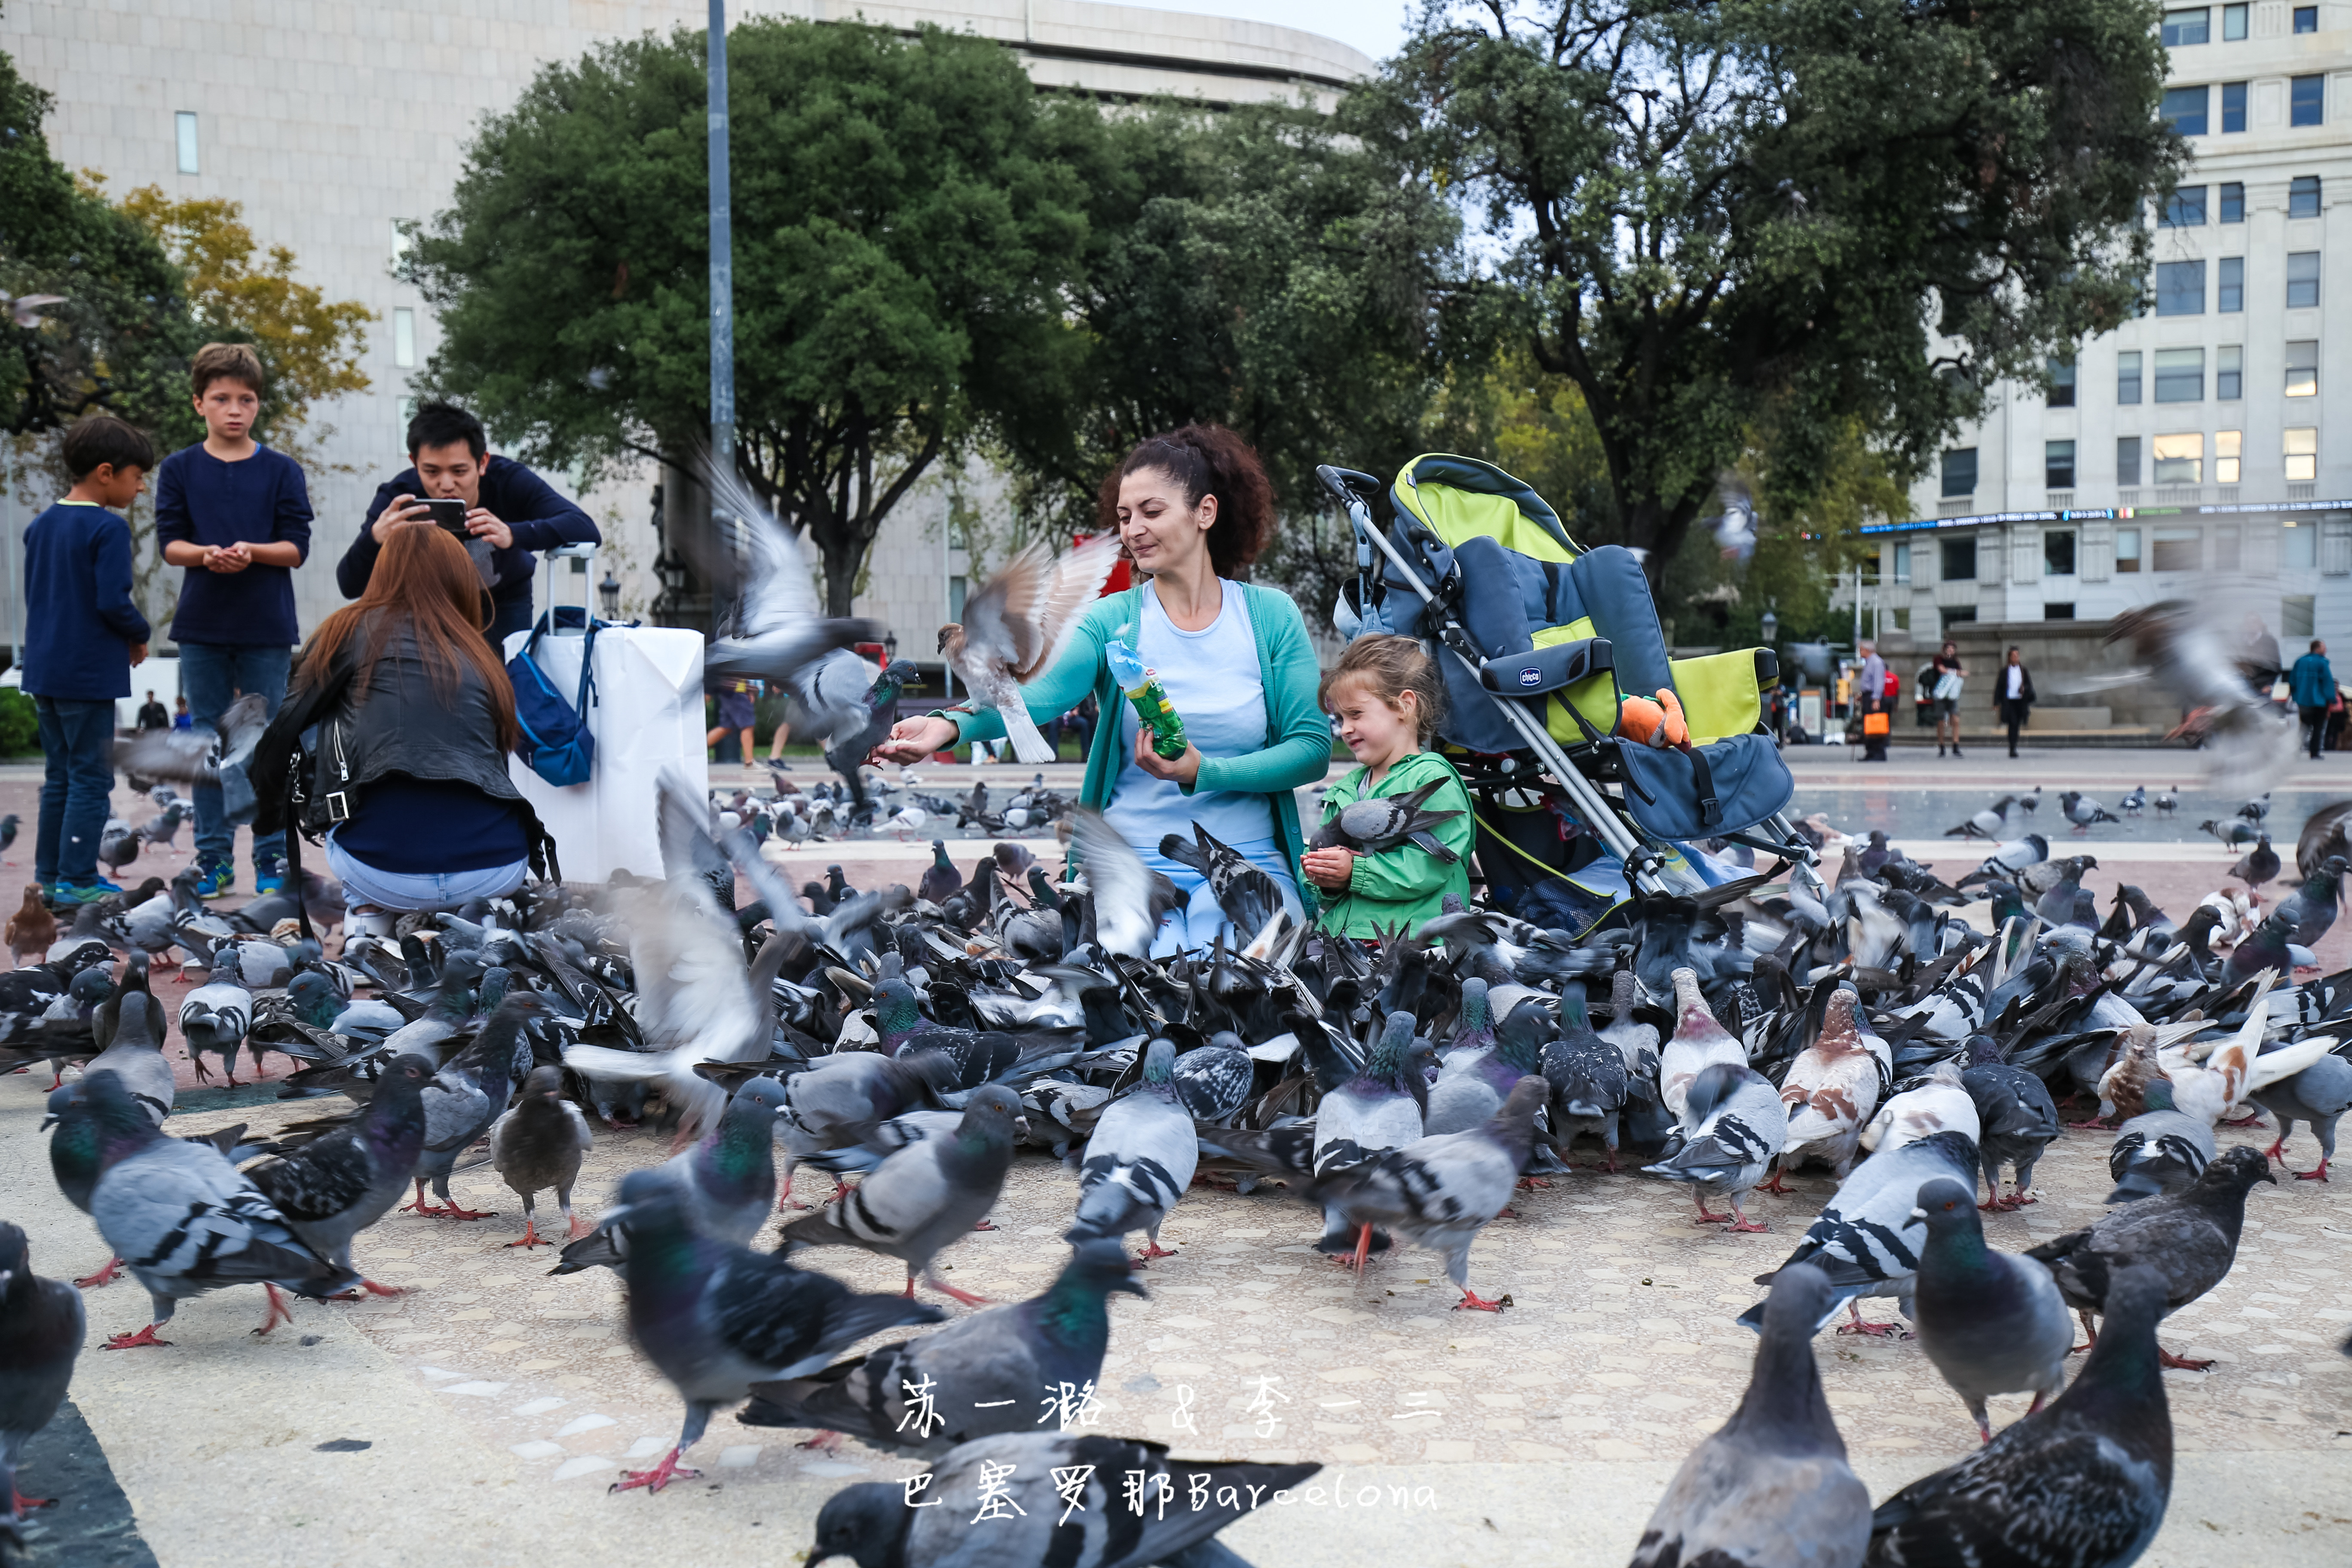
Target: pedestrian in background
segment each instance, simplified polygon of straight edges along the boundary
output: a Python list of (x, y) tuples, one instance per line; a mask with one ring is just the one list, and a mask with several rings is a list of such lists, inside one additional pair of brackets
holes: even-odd
[(1958, 710), (1965, 673), (1955, 642), (1946, 639), (1933, 663), (1935, 683), (1932, 693), (1939, 758), (1945, 754), (1946, 730), (1948, 725), (1951, 755), (1960, 756)]
[(2009, 756), (2016, 759), (2019, 735), (2037, 698), (2030, 672), (2021, 661), (2021, 650), (2013, 645), (2007, 649), (2005, 665), (1998, 676), (1995, 696), (2000, 716), (2007, 728)]
[(2326, 735), (2329, 708), (2337, 699), (2337, 690), (2323, 639), (2313, 638), (2306, 653), (2296, 660), (2289, 678), (2291, 700), (2297, 708), (2310, 759), (2319, 760)]
[[(207, 429), (205, 440), (165, 458), (156, 475), (157, 534), (165, 563), (186, 568), (171, 632), (179, 647), (182, 681), (197, 723), (213, 727), (243, 693), (259, 694), (274, 717), (286, 689), (293, 646), (300, 639), (290, 575), (307, 558), (313, 514), (300, 465), (252, 438), (264, 391), (263, 365), (250, 345), (214, 342), (198, 351), (192, 366), (193, 401)], [(197, 895), (212, 899), (229, 891), (234, 882), (235, 826), (225, 808), (222, 786), (217, 780), (193, 784)], [(284, 834), (256, 835), (252, 846), (256, 891), (269, 892), (285, 887)]]
[(136, 717), (136, 729), (142, 733), (169, 730), (172, 726), (171, 713), (160, 701), (155, 691), (151, 689), (146, 693), (146, 700), (138, 710)]
[(62, 457), (73, 483), (66, 497), (34, 519), (26, 531), (26, 625), (22, 689), (34, 699), (45, 767), (36, 847), (36, 876), (46, 898), (79, 906), (121, 889), (98, 874), (96, 855), (110, 805), (115, 701), (131, 695), (130, 669), (144, 660), (151, 627), (132, 599), (131, 536), (121, 511), (139, 495), (156, 459), (147, 436), (120, 419), (101, 415), (78, 421), (62, 438)]
[[(1888, 668), (1879, 656), (1874, 641), (1866, 639), (1858, 645), (1863, 661), (1856, 678), (1856, 710), (1862, 717), (1864, 744), (1864, 761), (1885, 763), (1892, 705), (1887, 697)], [(1879, 725), (1871, 724), (1873, 715), (1880, 718)]]
[(741, 678), (722, 683), (717, 693), (717, 722), (706, 735), (706, 744), (715, 749), (730, 732), (739, 735), (739, 764), (749, 769), (757, 765), (754, 738), (756, 706), (751, 682)]

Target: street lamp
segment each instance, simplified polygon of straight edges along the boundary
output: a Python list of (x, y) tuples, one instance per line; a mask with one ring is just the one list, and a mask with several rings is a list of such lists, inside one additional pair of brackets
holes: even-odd
[(885, 668), (896, 662), (898, 641), (894, 631), (887, 631), (882, 644), (885, 651)]
[(1779, 623), (1775, 614), (1769, 609), (1763, 613), (1760, 621), (1761, 640), (1767, 648), (1775, 647)]
[(607, 621), (617, 620), (620, 584), (609, 568), (598, 587), (604, 617)]

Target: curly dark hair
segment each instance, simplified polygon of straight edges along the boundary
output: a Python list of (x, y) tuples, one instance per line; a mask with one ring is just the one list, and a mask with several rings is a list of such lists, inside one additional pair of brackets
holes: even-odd
[(1271, 535), (1274, 521), (1274, 490), (1256, 452), (1235, 431), (1221, 426), (1192, 424), (1142, 441), (1107, 476), (1098, 495), (1098, 517), (1105, 531), (1117, 531), (1119, 483), (1129, 475), (1142, 470), (1165, 471), (1181, 489), (1189, 506), (1197, 508), (1203, 496), (1215, 495), (1219, 512), (1207, 535), (1207, 546), (1214, 571), (1226, 578), (1255, 561)]

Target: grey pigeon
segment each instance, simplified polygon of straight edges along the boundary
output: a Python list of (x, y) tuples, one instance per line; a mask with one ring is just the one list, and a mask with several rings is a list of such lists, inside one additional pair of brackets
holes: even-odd
[[(1491, 1044), (1456, 1044), (1441, 1064), (1437, 1079), (1431, 1085), (1423, 1131), (1428, 1135), (1468, 1131), (1491, 1120), (1523, 1077), (1543, 1072), (1547, 1039), (1555, 1032), (1547, 1007), (1533, 998), (1519, 1003), (1508, 1017), (1481, 1032), (1491, 1035)], [(1476, 979), (1465, 982), (1465, 1015), (1475, 1012), (1484, 1025), (1488, 1006), (1482, 984), (1478, 993), (1468, 991)]]
[[(1248, 1568), (1247, 1561), (1214, 1539), (1219, 1531), (1280, 1494), (1298, 1489), (1321, 1465), (1171, 1459), (1159, 1443), (1075, 1433), (1034, 1432), (984, 1437), (960, 1447), (932, 1467), (926, 1479), (853, 1483), (828, 1498), (820, 1510), (807, 1568), (845, 1557), (863, 1568)], [(1181, 1506), (1131, 1508), (1129, 1489), (1149, 1500), (1163, 1495), (1189, 1500)], [(908, 1507), (909, 1497), (938, 1500), (941, 1507)], [(986, 1513), (991, 1496), (1004, 1499), (997, 1512)]]
[(1480, 1231), (1505, 1209), (1531, 1154), (1535, 1118), (1550, 1095), (1549, 1085), (1538, 1074), (1524, 1076), (1491, 1121), (1465, 1131), (1427, 1136), (1318, 1177), (1307, 1195), (1356, 1226), (1385, 1227), (1445, 1258), (1448, 1276), (1464, 1295), (1455, 1309), (1497, 1311), (1509, 1300), (1480, 1299), (1466, 1284), (1469, 1249)]
[(2048, 859), (2048, 845), (2045, 837), (2038, 834), (2026, 834), (2017, 840), (2001, 844), (1976, 870), (1960, 879), (1954, 886), (1962, 889), (1982, 882), (2013, 879), (2029, 868), (2043, 864)]
[(1454, 863), (1459, 857), (1437, 840), (1432, 831), (1438, 824), (1461, 816), (1458, 810), (1429, 811), (1423, 808), (1433, 795), (1455, 781), (1450, 773), (1402, 796), (1360, 799), (1344, 807), (1317, 828), (1308, 840), (1308, 848), (1346, 847), (1359, 854), (1377, 854), (1414, 844), (1445, 863)]
[(2128, 816), (2138, 816), (2147, 804), (2147, 794), (2145, 785), (2137, 785), (2118, 802), (2118, 810)]
[(1096, 1237), (1120, 1238), (1137, 1228), (1147, 1232), (1147, 1244), (1139, 1262), (1173, 1254), (1159, 1246), (1160, 1230), (1193, 1178), (1199, 1156), (1198, 1134), (1173, 1082), (1175, 1055), (1171, 1042), (1160, 1038), (1147, 1045), (1141, 1081), (1102, 1110), (1079, 1160), (1079, 1202), (1065, 1239), (1075, 1242)]
[[(776, 1112), (785, 1100), (786, 1086), (775, 1078), (761, 1076), (747, 1080), (735, 1092), (713, 1131), (657, 1169), (678, 1184), (678, 1202), (688, 1224), (703, 1234), (739, 1245), (748, 1245), (776, 1206), (775, 1143)], [(621, 1233), (608, 1215), (589, 1234), (566, 1245), (551, 1274), (564, 1274), (600, 1265), (617, 1268), (622, 1263)]]
[(2254, 847), (2233, 866), (2228, 876), (2245, 883), (2250, 888), (2257, 888), (2275, 878), (2281, 869), (2281, 859), (2272, 846), (2267, 832), (2260, 835)]
[(2278, 1119), (2279, 1135), (2266, 1154), (2284, 1166), (2284, 1145), (2297, 1121), (2310, 1124), (2322, 1150), (2319, 1164), (2311, 1172), (2291, 1173), (2297, 1180), (2328, 1181), (2327, 1169), (2335, 1150), (2337, 1120), (2352, 1106), (2352, 1060), (2329, 1053), (2295, 1076), (2252, 1091), (2248, 1098)]
[(1238, 1112), (1250, 1100), (1255, 1085), (1255, 1063), (1234, 1033), (1221, 1030), (1204, 1045), (1178, 1055), (1171, 1067), (1171, 1081), (1188, 1113), (1198, 1121), (1218, 1124)]
[(1842, 1568), (1861, 1563), (1872, 1521), (1867, 1489), (1853, 1472), (1823, 1391), (1811, 1343), (1817, 1322), (1834, 1307), (1832, 1287), (1819, 1270), (1800, 1263), (1782, 1269), (1761, 1312), (1761, 1340), (1743, 1399), (1729, 1419), (1687, 1455), (1645, 1526), (1632, 1560), (1633, 1568)]
[(26, 1232), (12, 1223), (0, 1221), (0, 1497), (6, 1511), (0, 1513), (0, 1540), (22, 1549), (25, 1543), (16, 1528), (25, 1509), (52, 1506), (57, 1500), (29, 1500), (15, 1488), (16, 1473), (26, 1444), (48, 1423), (63, 1402), (86, 1334), (86, 1313), (79, 1290), (60, 1280), (44, 1279), (32, 1271)]
[[(1425, 1083), (1410, 1060), (1415, 1024), (1412, 1013), (1400, 1009), (1389, 1013), (1361, 1069), (1325, 1094), (1317, 1110), (1314, 1126), (1313, 1173), (1318, 1178), (1418, 1140), (1425, 1132)], [(1388, 1240), (1374, 1236), (1370, 1226), (1351, 1226), (1339, 1208), (1328, 1208), (1326, 1233), (1315, 1245), (1327, 1255), (1353, 1250), (1359, 1268), (1370, 1250), (1386, 1248)]]
[(2287, 940), (2296, 945), (2312, 949), (2332, 927), (2338, 914), (2342, 895), (2342, 880), (2347, 868), (2345, 857), (2330, 855), (2308, 873), (2302, 887), (2276, 906), (2276, 912), (2288, 918), (2291, 923)]
[(2220, 820), (2208, 820), (2200, 824), (2200, 830), (2207, 832), (2226, 847), (2252, 844), (2263, 836), (2262, 830), (2252, 822), (2242, 818), (2232, 817)]
[(2216, 1146), (2211, 1125), (2174, 1108), (2169, 1079), (2156, 1077), (2142, 1086), (2147, 1110), (2121, 1123), (2108, 1154), (2108, 1167), (2116, 1184), (2105, 1202), (2116, 1204), (2185, 1190), (2212, 1162)]
[(963, 879), (948, 856), (941, 839), (933, 839), (934, 862), (921, 875), (917, 891), (919, 898), (933, 904), (942, 905), (963, 887)]
[[(423, 1093), (426, 1136), (413, 1173), (417, 1195), (403, 1210), (466, 1221), (492, 1217), (488, 1212), (468, 1210), (453, 1198), (448, 1185), (457, 1159), (479, 1139), (507, 1109), (518, 1080), (532, 1069), (533, 1050), (525, 1029), (528, 1023), (551, 1012), (548, 1001), (534, 992), (517, 988), (500, 998), (472, 1043), (435, 1074)], [(438, 1204), (429, 1203), (425, 1195), (428, 1183)]]
[(1194, 870), (1207, 880), (1215, 902), (1244, 942), (1255, 938), (1285, 907), (1280, 888), (1270, 875), (1252, 864), (1194, 822), (1192, 841), (1173, 833), (1163, 837), (1159, 848), (1162, 857)]
[[(1680, 1143), (1644, 1171), (1692, 1186), (1700, 1224), (1729, 1222), (1729, 1233), (1763, 1232), (1769, 1227), (1744, 1215), (1743, 1196), (1763, 1180), (1768, 1166), (1786, 1143), (1789, 1123), (1787, 1109), (1769, 1079), (1744, 1066), (1716, 1062), (1701, 1070), (1690, 1084), (1680, 1120)], [(1731, 1213), (1717, 1215), (1706, 1207), (1709, 1192), (1727, 1195)]]
[[(2038, 1075), (2002, 1061), (1989, 1037), (1979, 1035), (1969, 1041), (1970, 1065), (1962, 1071), (1962, 1085), (1977, 1107), (1980, 1123), (1979, 1151), (1987, 1188), (1986, 1209), (1996, 1211), (2019, 1207), (2039, 1201), (2031, 1195), (2032, 1173), (2043, 1151), (2060, 1135), (2060, 1117), (2047, 1085)], [(2004, 1163), (2013, 1168), (2013, 1194), (2005, 1198), (2000, 1195), (1999, 1172)]]
[(263, 1193), (211, 1144), (163, 1136), (111, 1072), (97, 1072), (83, 1079), (80, 1106), (98, 1147), (100, 1172), (90, 1195), (90, 1213), (101, 1237), (151, 1295), (153, 1317), (142, 1331), (110, 1338), (104, 1349), (169, 1345), (156, 1334), (173, 1317), (177, 1301), (230, 1285), (263, 1282), (270, 1293), (270, 1310), (259, 1333), (286, 1320), (278, 1288), (317, 1299), (357, 1283), (352, 1275), (309, 1246)]
[(116, 763), (124, 772), (142, 779), (189, 783), (223, 782), (224, 770), (247, 764), (269, 721), (267, 700), (256, 691), (240, 697), (224, 711), (215, 727), (146, 731), (118, 745)]
[[(303, 1241), (342, 1270), (350, 1272), (352, 1237), (387, 1214), (406, 1187), (427, 1137), (423, 1097), (434, 1068), (429, 1058), (411, 1054), (396, 1058), (379, 1079), (375, 1094), (355, 1120), (335, 1128), (282, 1157), (254, 1166), (249, 1177)], [(361, 1277), (356, 1283), (373, 1295), (401, 1293)]]
[(254, 1005), (251, 993), (226, 980), (214, 980), (190, 993), (182, 1002), (178, 1019), (188, 1056), (200, 1079), (206, 1078), (202, 1058), (207, 1053), (221, 1057), (230, 1088), (237, 1087), (234, 1074), (235, 1058), (250, 1027)]
[(147, 988), (144, 955), (135, 955), (125, 963), (121, 990), (94, 1009), (91, 1020), (94, 1038), (105, 1048), (86, 1065), (85, 1073), (111, 1072), (158, 1127), (168, 1115), (175, 1100), (175, 1078), (161, 1048), (165, 1028), (163, 1006)]
[(1958, 826), (1946, 830), (1944, 836), (1998, 840), (2007, 825), (2007, 813), (2017, 798), (2013, 795), (2004, 795)]
[(2099, 804), (2078, 792), (2068, 791), (2063, 793), (2060, 799), (2062, 812), (2079, 832), (2085, 831), (2092, 826), (2102, 823), (2115, 823), (2121, 820)]
[[(1564, 1158), (1568, 1145), (1580, 1132), (1591, 1131), (1601, 1141), (1606, 1151), (1606, 1168), (1614, 1173), (1620, 1142), (1622, 1115), (1629, 1096), (1629, 1075), (1624, 1057), (1618, 1047), (1594, 1031), (1590, 1025), (1582, 983), (1570, 981), (1563, 984), (1558, 1037), (1542, 1047), (1538, 1066), (1551, 1090), (1549, 1116)], [(1513, 1011), (1515, 1018), (1530, 1005), (1524, 1001)], [(1631, 972), (1622, 972), (1632, 984)]]
[[(2255, 1181), (2277, 1182), (2263, 1154), (2249, 1145), (2228, 1149), (2184, 1192), (2145, 1199), (2113, 1210), (2089, 1226), (2028, 1249), (2026, 1256), (2049, 1264), (2063, 1296), (2090, 1330), (2092, 1313), (2104, 1311), (2111, 1284), (2127, 1264), (2153, 1265), (2164, 1279), (2163, 1316), (2198, 1300), (2225, 1278), (2232, 1266), (2242, 1227), (2247, 1194)], [(2159, 1352), (2166, 1366), (2201, 1371), (2211, 1364)]]
[(1967, 1405), (1985, 1443), (1992, 1441), (1986, 1400), (1992, 1394), (2032, 1391), (2035, 1411), (2063, 1388), (2066, 1360), (2073, 1347), (2073, 1322), (2047, 1265), (1988, 1247), (1974, 1201), (1973, 1185), (1938, 1177), (1921, 1185), (1917, 1211), (1927, 1229), (1915, 1290), (1916, 1319), (1921, 1349)]
[(1874, 1510), (1867, 1564), (1886, 1568), (1969, 1563), (2012, 1565), (2016, 1568), (2125, 1568), (2143, 1553), (2162, 1523), (2172, 1481), (2172, 1430), (2155, 1330), (2163, 1310), (2165, 1285), (2151, 1268), (2119, 1269), (2110, 1291), (2110, 1322), (2074, 1384), (2045, 1408), (2012, 1425), (1973, 1455), (1905, 1488)]
[(662, 1489), (672, 1479), (698, 1473), (678, 1468), (678, 1458), (701, 1437), (713, 1412), (745, 1399), (754, 1383), (813, 1375), (854, 1342), (893, 1326), (940, 1321), (940, 1309), (898, 1297), (857, 1294), (826, 1275), (800, 1270), (780, 1255), (760, 1253), (698, 1233), (686, 1221), (675, 1183), (647, 1170), (626, 1176), (619, 1192), (626, 1237), (625, 1268), (628, 1323), (635, 1344), (677, 1388), (687, 1405), (686, 1417), (677, 1444), (652, 1470), (625, 1473), (612, 1489)]
[(994, 1434), (1034, 1431), (1045, 1395), (1089, 1391), (1098, 1376), (1109, 1336), (1108, 1292), (1146, 1295), (1117, 1238), (1097, 1237), (1079, 1242), (1055, 1283), (1035, 1299), (976, 1311), (919, 1339), (886, 1346), (801, 1380), (755, 1384), (752, 1402), (736, 1416), (743, 1425), (793, 1427), (845, 1434), (870, 1447), (926, 1458), (939, 1458), (961, 1443)]
[(147, 846), (173, 847), (179, 827), (191, 812), (188, 803), (174, 800), (140, 826), (136, 836)]
[[(1913, 1316), (1910, 1299), (1925, 1235), (1924, 1220), (1914, 1218), (1919, 1187), (1942, 1176), (1972, 1184), (1979, 1166), (1975, 1142), (1958, 1131), (1941, 1131), (1874, 1153), (1858, 1164), (1822, 1210), (1782, 1268), (1802, 1261), (1821, 1269), (1835, 1289), (1832, 1306), (1846, 1305), (1852, 1322), (1841, 1331), (1888, 1335), (1889, 1326), (1864, 1323), (1855, 1304), (1862, 1297), (1895, 1297), (1906, 1317)], [(1737, 1320), (1751, 1329), (1761, 1324), (1761, 1303)], [(1777, 1275), (1767, 1275), (1757, 1281), (1769, 1284)]]
[(996, 1203), (1012, 1161), (1021, 1103), (1009, 1089), (992, 1084), (980, 1086), (967, 1104), (956, 1136), (950, 1140), (923, 1140), (894, 1153), (840, 1201), (783, 1227), (780, 1250), (803, 1246), (849, 1245), (901, 1260), (907, 1266), (909, 1291), (917, 1279), (968, 1305), (984, 1304), (983, 1299), (940, 1280), (933, 1264), (940, 1251), (973, 1229)]
[(572, 1194), (584, 1154), (593, 1144), (593, 1133), (578, 1108), (564, 1096), (562, 1068), (538, 1066), (525, 1079), (518, 1103), (492, 1124), (488, 1138), (493, 1166), (523, 1202), (526, 1217), (525, 1236), (508, 1246), (528, 1248), (542, 1244), (535, 1230), (535, 1194), (552, 1187), (572, 1240), (583, 1237), (587, 1228), (572, 1212)]

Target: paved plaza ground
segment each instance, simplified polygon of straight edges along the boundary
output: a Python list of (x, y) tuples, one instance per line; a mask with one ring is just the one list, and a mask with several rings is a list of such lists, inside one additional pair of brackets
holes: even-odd
[[(1755, 1200), (1770, 1235), (1730, 1237), (1690, 1225), (1687, 1198), (1653, 1178), (1579, 1169), (1488, 1228), (1472, 1253), (1473, 1286), (1514, 1303), (1499, 1317), (1457, 1313), (1438, 1260), (1410, 1249), (1375, 1259), (1360, 1283), (1307, 1248), (1320, 1223), (1290, 1199), (1194, 1188), (1166, 1229), (1178, 1255), (1150, 1266), (1148, 1301), (1118, 1297), (1102, 1382), (1103, 1429), (1167, 1440), (1180, 1456), (1317, 1458), (1349, 1504), (1266, 1510), (1224, 1537), (1259, 1564), (1622, 1563), (1681, 1456), (1727, 1415), (1743, 1389), (1755, 1340), (1733, 1321), (1830, 1192), (1825, 1176), (1798, 1178), (1796, 1196)], [(770, 1563), (805, 1549), (815, 1508), (846, 1479), (901, 1478), (919, 1467), (846, 1443), (834, 1457), (795, 1448), (800, 1435), (717, 1419), (691, 1458), (706, 1473), (657, 1497), (605, 1493), (619, 1468), (657, 1456), (675, 1438), (681, 1407), (627, 1343), (613, 1275), (549, 1278), (550, 1252), (510, 1249), (522, 1216), (486, 1165), (457, 1178), (459, 1199), (498, 1215), (472, 1224), (395, 1215), (359, 1239), (360, 1267), (410, 1293), (357, 1307), (299, 1303), (295, 1325), (258, 1341), (259, 1294), (231, 1290), (184, 1305), (162, 1351), (84, 1354), (73, 1390), (77, 1415), (45, 1437), (23, 1479), (43, 1496), (86, 1422), (75, 1486), (37, 1563), (291, 1564), (400, 1563)], [(2352, 1326), (2352, 1172), (2344, 1180), (2256, 1187), (2237, 1269), (2221, 1289), (2165, 1325), (2170, 1349), (2215, 1360), (2210, 1373), (2167, 1373), (2179, 1456), (2170, 1518), (2146, 1562), (2169, 1568), (2352, 1562), (2352, 1363), (2334, 1349)], [(2004, 758), (1860, 766), (1829, 747), (1796, 758), (1800, 813), (1820, 808), (1842, 829), (1885, 826), (1949, 876), (1981, 858), (1922, 826), (1937, 815), (2038, 778), (2049, 792), (2041, 826), (2059, 839), (2055, 791), (2188, 782), (2183, 753), (2049, 752), (2021, 779)], [(1967, 1413), (1916, 1348), (1823, 1335), (1815, 1346), (1856, 1469), (1879, 1498), (1975, 1445)], [(994, 1222), (943, 1256), (958, 1285), (1004, 1300), (1036, 1292), (1058, 1267), (1075, 1180), (1034, 1152), (1018, 1161)], [(44, 1273), (81, 1274), (104, 1260), (104, 1244), (55, 1189), (37, 1125), (46, 1078), (0, 1078), (0, 1184)], [(2174, 827), (2143, 824), (2090, 834), (2095, 890), (2135, 881), (2179, 918), (2236, 858), (2193, 832), (2202, 808)], [(2094, 1219), (2107, 1186), (2104, 1132), (2067, 1132), (2039, 1169), (2039, 1204), (1987, 1222), (1994, 1244), (2014, 1250)], [(257, 1089), (197, 1089), (183, 1064), (180, 1133), (243, 1121), (262, 1131), (318, 1109)], [(929, 847), (884, 839), (796, 850), (814, 876), (836, 860), (858, 884), (914, 879)], [(578, 1194), (592, 1218), (625, 1171), (667, 1152), (646, 1133), (601, 1134)], [(2352, 793), (2352, 761), (2300, 769), (2277, 795), (2280, 820)], [(145, 1296), (129, 1280), (89, 1294), (93, 1341), (147, 1321)], [(838, 1248), (811, 1259), (866, 1289), (897, 1287), (896, 1265)], [(29, 874), (30, 777), (0, 772), (0, 806), (26, 819), (11, 860)], [(2352, 939), (2339, 929), (2320, 952), (2330, 968), (2352, 962)], [(940, 768), (925, 787), (968, 789), (973, 770)], [(2295, 1169), (2316, 1160), (2307, 1131), (2287, 1152)], [(1994, 1401), (1997, 1426), (2022, 1414), (2022, 1398)], [(2225, 1141), (2269, 1142), (2270, 1131), (2224, 1131)]]

